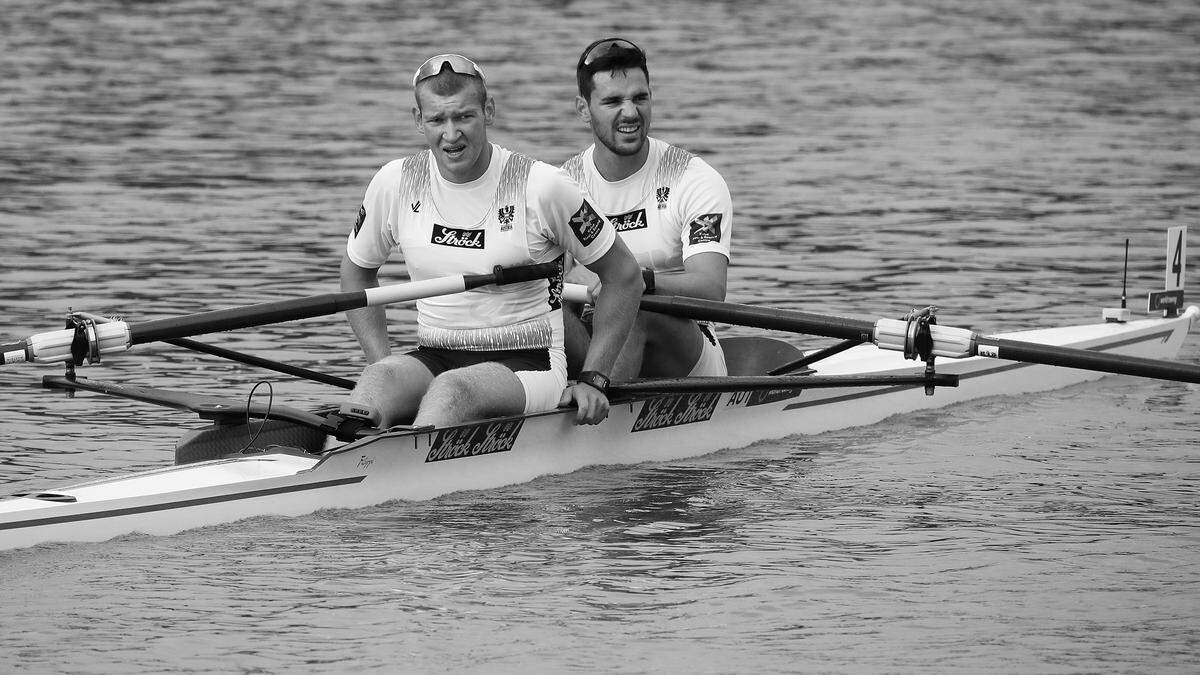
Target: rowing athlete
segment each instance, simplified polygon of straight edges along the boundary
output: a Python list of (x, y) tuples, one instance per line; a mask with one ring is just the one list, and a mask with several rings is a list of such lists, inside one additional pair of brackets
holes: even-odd
[(485, 288), (417, 301), (417, 349), (392, 356), (382, 307), (367, 307), (346, 313), (369, 362), (347, 400), (330, 422), (339, 438), (352, 437), (356, 426), (386, 427), (410, 421), (417, 425), (448, 425), (481, 418), (543, 411), (570, 404), (578, 406), (577, 423), (597, 424), (608, 415), (607, 382), (620, 349), (633, 323), (643, 282), (636, 262), (609, 222), (584, 197), (578, 185), (558, 169), (489, 142), (486, 134), (497, 113), (480, 66), (459, 54), (444, 54), (429, 59), (413, 74), (415, 125), (425, 136), (429, 149), (382, 166), (369, 184), (341, 264), (341, 287), (345, 292), (378, 286), (378, 270), (398, 248), (414, 281), (452, 274), (491, 272), (494, 267), (560, 261), (566, 253), (597, 275), (606, 289), (596, 306), (596, 327), (576, 383), (568, 386), (560, 301), (562, 277)]
[[(650, 136), (651, 92), (645, 52), (631, 42), (620, 38), (608, 38), (591, 43), (577, 61), (577, 114), (592, 130), (594, 144), (566, 162), (562, 168), (583, 186), (589, 197), (612, 222), (643, 268), (645, 292), (721, 301), (725, 300), (732, 225), (732, 207), (729, 189), (719, 173), (698, 156)], [(724, 354), (710, 326), (687, 319), (639, 311), (635, 326), (614, 368), (612, 378), (623, 380), (639, 377), (719, 376), (727, 374)], [(579, 367), (590, 343), (585, 310), (582, 321), (567, 311), (567, 353), (573, 369)], [(606, 284), (584, 271), (572, 270), (567, 279), (593, 287)], [(593, 319), (591, 340), (603, 323)]]

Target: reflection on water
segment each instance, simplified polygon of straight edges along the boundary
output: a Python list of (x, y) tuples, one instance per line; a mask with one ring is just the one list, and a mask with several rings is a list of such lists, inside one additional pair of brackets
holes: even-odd
[[(408, 70), (435, 51), (462, 50), (483, 61), (500, 109), (494, 140), (557, 163), (588, 140), (573, 113), (573, 58), (597, 34), (624, 33), (650, 50), (657, 135), (703, 154), (729, 182), (737, 210), (731, 300), (856, 316), (899, 315), (914, 306), (940, 305), (942, 323), (1000, 331), (1092, 320), (1119, 300), (1125, 238), (1130, 238), (1129, 306), (1161, 284), (1164, 227), (1197, 221), (1200, 17), (1192, 3), (1023, 2), (749, 3), (454, 3), (445, 7), (407, 3), (34, 2), (11, 0), (0, 18), (0, 235), (0, 342), (58, 327), (68, 307), (140, 320), (335, 290), (339, 249), (375, 168), (420, 146), (409, 119)], [(666, 465), (598, 468), (487, 492), (290, 519), (264, 518), (180, 534), (0, 553), (6, 575), (0, 648), (18, 670), (247, 670), (481, 670), (776, 671), (815, 670), (1184, 670), (1196, 660), (1195, 418), (1197, 386), (1113, 379), (1025, 400), (1001, 399)], [(6, 491), (165, 464), (188, 416), (138, 403), (42, 390), (36, 379), (56, 367), (0, 370), (0, 481)], [(264, 378), (281, 402), (312, 407), (339, 392), (159, 344), (86, 368), (90, 377), (244, 398)], [(363, 365), (342, 317), (330, 317), (214, 336), (207, 341), (352, 378)], [(389, 309), (397, 343), (412, 341), (412, 309)], [(1194, 337), (1181, 358), (1200, 362)]]

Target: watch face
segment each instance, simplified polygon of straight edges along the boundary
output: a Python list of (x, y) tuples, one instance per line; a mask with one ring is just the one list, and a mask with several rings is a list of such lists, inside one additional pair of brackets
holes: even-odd
[(601, 373), (594, 371), (588, 371), (580, 374), (580, 381), (590, 385), (602, 391), (606, 391), (609, 384), (609, 378)]

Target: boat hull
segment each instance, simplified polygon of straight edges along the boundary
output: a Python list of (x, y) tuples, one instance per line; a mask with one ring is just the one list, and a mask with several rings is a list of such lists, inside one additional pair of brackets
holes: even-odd
[[(262, 515), (296, 516), (325, 508), (358, 508), (397, 499), (422, 500), (457, 491), (493, 488), (593, 466), (676, 460), (773, 439), (872, 424), (892, 416), (992, 396), (1049, 390), (1103, 377), (1097, 372), (974, 357), (960, 360), (939, 359), (938, 372), (960, 375), (960, 387), (939, 389), (928, 397), (920, 386), (902, 386), (699, 393), (649, 397), (615, 404), (607, 421), (595, 426), (575, 426), (573, 410), (491, 420), (446, 429), (396, 431), (365, 438), (318, 456), (298, 451), (281, 451), (200, 462), (56, 488), (45, 492), (0, 500), (0, 550), (53, 541), (99, 541), (134, 532), (160, 535)], [(1183, 317), (1028, 331), (1003, 337), (1150, 358), (1172, 358), (1177, 354), (1199, 309), (1191, 308)], [(813, 365), (817, 375), (868, 374), (911, 375), (923, 372), (924, 365), (865, 344)]]

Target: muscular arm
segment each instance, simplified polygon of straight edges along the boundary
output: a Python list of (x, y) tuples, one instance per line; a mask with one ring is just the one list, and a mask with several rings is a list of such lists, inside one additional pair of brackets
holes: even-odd
[[(374, 306), (346, 311), (347, 318), (364, 352), (369, 363), (373, 363), (389, 355), (390, 347), (387, 332), (385, 310), (383, 306)], [(344, 256), (340, 267), (340, 283), (342, 291), (358, 291), (379, 286), (377, 269), (363, 268), (351, 261), (348, 256)]]
[(684, 261), (684, 270), (680, 272), (667, 272), (655, 273), (655, 295), (673, 295), (718, 301), (724, 301), (726, 296), (728, 260), (722, 253), (712, 252), (703, 252), (691, 256)]
[(599, 277), (603, 290), (596, 299), (592, 338), (584, 360), (583, 370), (593, 370), (610, 375), (614, 363), (629, 334), (636, 316), (643, 287), (640, 268), (622, 240), (618, 237), (606, 253), (587, 267)]
[[(595, 300), (594, 331), (585, 356), (582, 370), (611, 375), (616, 359), (633, 327), (643, 288), (640, 270), (635, 260), (619, 236), (607, 252), (587, 267), (599, 276), (604, 289)], [(597, 424), (607, 416), (609, 407), (607, 397), (598, 390), (586, 384), (578, 383), (565, 389), (559, 405), (575, 403), (578, 408), (576, 423)]]

